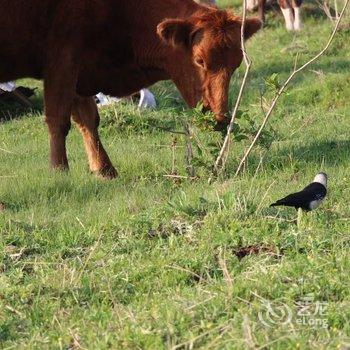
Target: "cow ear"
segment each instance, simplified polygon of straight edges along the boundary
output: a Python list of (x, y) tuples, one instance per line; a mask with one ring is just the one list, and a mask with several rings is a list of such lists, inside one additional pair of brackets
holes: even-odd
[(259, 30), (260, 30), (262, 26), (262, 22), (257, 18), (247, 18), (245, 24), (245, 29), (244, 27), (245, 35), (245, 40), (249, 39), (252, 36)]
[(193, 30), (193, 25), (189, 22), (185, 20), (177, 19), (167, 19), (160, 23), (157, 27), (157, 33), (160, 38), (166, 43), (171, 46), (176, 47), (181, 46), (187, 48), (191, 45), (191, 34)]

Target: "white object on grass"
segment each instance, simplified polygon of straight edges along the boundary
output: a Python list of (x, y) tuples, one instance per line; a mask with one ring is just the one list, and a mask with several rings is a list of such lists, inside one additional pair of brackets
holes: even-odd
[[(154, 108), (157, 106), (155, 98), (153, 94), (147, 89), (142, 89), (140, 92), (140, 99), (138, 105), (139, 108)], [(111, 104), (119, 102), (123, 99), (109, 96), (102, 93), (99, 93), (95, 96), (98, 98), (99, 102), (98, 104), (101, 106), (111, 105)]]
[(7, 82), (5, 83), (0, 83), (0, 89), (7, 92), (11, 92), (15, 90), (16, 88), (16, 86), (14, 82)]
[(140, 92), (140, 100), (138, 106), (140, 108), (155, 108), (157, 104), (154, 96), (148, 89), (142, 89)]
[(97, 103), (101, 106), (104, 106), (114, 104), (112, 103), (120, 102), (122, 99), (109, 96), (102, 93), (98, 93), (96, 96), (98, 99), (99, 103)]

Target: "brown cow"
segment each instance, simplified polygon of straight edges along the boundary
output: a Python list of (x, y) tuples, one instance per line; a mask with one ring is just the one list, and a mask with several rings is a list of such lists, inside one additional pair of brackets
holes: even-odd
[[(240, 37), (241, 19), (228, 12), (200, 5), (191, 0), (33, 0), (0, 0), (0, 82), (26, 77), (32, 77), (44, 80), (44, 93), (46, 120), (50, 136), (51, 164), (53, 168), (67, 169), (66, 138), (70, 128), (70, 117), (77, 123), (83, 136), (91, 171), (96, 172), (107, 178), (114, 178), (117, 173), (102, 145), (98, 133), (99, 116), (93, 96), (99, 91), (114, 96), (127, 96), (158, 81), (170, 79), (175, 83), (188, 105), (193, 108), (202, 98), (204, 106), (214, 111), (219, 127), (227, 124), (229, 82), (232, 74), (242, 61)], [(261, 26), (261, 21), (253, 18), (246, 21), (245, 37), (249, 39)]]

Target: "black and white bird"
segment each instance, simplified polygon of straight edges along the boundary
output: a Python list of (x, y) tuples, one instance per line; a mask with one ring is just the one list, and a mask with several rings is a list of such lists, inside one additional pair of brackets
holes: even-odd
[(319, 207), (319, 206), (325, 198), (327, 193), (327, 175), (322, 172), (316, 175), (312, 183), (311, 183), (299, 192), (293, 193), (275, 202), (270, 206), (288, 206), (293, 207), (296, 209), (300, 208), (305, 211), (310, 211), (315, 209)]

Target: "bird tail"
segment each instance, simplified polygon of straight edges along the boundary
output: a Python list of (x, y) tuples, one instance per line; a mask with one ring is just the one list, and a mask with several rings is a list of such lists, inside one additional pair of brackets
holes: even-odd
[(270, 205), (270, 207), (279, 206), (284, 204), (283, 201), (278, 200), (278, 201), (275, 202)]

